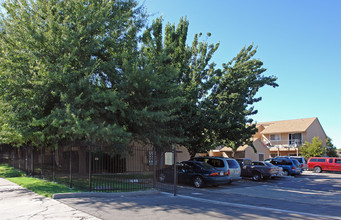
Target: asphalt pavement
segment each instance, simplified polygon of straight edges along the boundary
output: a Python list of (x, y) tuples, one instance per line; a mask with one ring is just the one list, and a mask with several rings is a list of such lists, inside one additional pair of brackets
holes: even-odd
[[(341, 219), (341, 192), (339, 188), (341, 178), (325, 177), (316, 178), (308, 185), (311, 189), (306, 188), (296, 189), (295, 185), (303, 181), (306, 183), (309, 176), (303, 176), (299, 178), (290, 177), (280, 180), (257, 182), (245, 180), (225, 186), (198, 189), (188, 186), (180, 186), (177, 195), (155, 191), (149, 191), (130, 193), (90, 193), (58, 194), (54, 195), (54, 199), (45, 198), (4, 179), (0, 179), (0, 219), (6, 219), (117, 219), (121, 220), (148, 219), (166, 220), (197, 219), (271, 219)], [(319, 191), (313, 187), (321, 186), (321, 182), (326, 184), (325, 189)]]

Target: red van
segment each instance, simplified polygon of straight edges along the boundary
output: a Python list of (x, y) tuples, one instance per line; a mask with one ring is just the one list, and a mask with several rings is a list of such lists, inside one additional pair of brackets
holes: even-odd
[(309, 170), (313, 170), (314, 172), (319, 173), (323, 171), (341, 171), (341, 158), (327, 157), (313, 157), (308, 160), (308, 168)]

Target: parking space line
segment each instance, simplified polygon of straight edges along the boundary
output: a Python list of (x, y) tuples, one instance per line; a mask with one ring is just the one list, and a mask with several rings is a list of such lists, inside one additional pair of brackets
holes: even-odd
[[(276, 212), (282, 212), (290, 214), (295, 214), (312, 217), (318, 218), (322, 218), (335, 219), (341, 220), (341, 217), (325, 215), (315, 214), (310, 213), (302, 212), (280, 209), (264, 207), (257, 206), (251, 205), (242, 204), (234, 203), (219, 201), (212, 200), (200, 198), (193, 197), (189, 196), (181, 195), (178, 194), (177, 197), (179, 197), (193, 200), (220, 205), (236, 207), (237, 208), (246, 208), (260, 210)], [(160, 192), (165, 195), (173, 196), (173, 194), (164, 192)]]

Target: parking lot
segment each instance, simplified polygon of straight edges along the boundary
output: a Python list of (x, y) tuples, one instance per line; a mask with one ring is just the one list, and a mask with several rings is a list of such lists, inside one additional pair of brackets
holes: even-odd
[(102, 219), (194, 219), (248, 219), (252, 218), (273, 219), (341, 219), (341, 174), (335, 173), (326, 173), (316, 174), (306, 170), (301, 176), (295, 177), (285, 177), (264, 181), (256, 182), (246, 179), (227, 185), (216, 187), (207, 187), (199, 189), (189, 186), (179, 186), (177, 196), (167, 193), (152, 193), (148, 195), (130, 196), (122, 195), (104, 198), (98, 197), (82, 197), (58, 199), (58, 201)]

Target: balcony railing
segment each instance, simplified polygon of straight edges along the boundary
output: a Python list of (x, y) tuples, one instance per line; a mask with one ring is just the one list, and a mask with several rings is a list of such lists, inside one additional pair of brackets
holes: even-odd
[(289, 148), (293, 148), (302, 146), (303, 145), (303, 141), (300, 139), (291, 139), (289, 140), (263, 140), (264, 144), (269, 147)]

